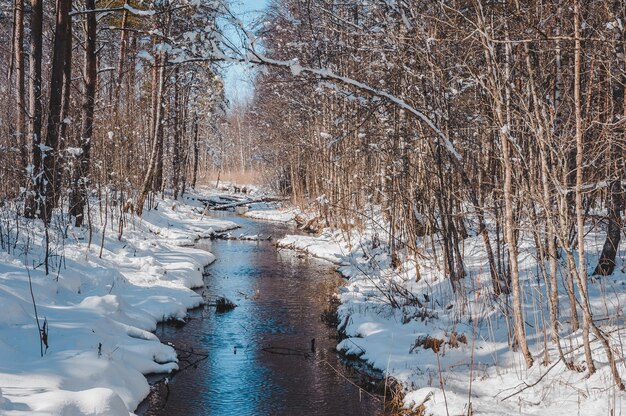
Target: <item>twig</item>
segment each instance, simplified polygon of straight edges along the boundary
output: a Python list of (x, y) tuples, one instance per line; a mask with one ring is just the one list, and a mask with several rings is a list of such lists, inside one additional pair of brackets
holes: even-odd
[(102, 235), (101, 244), (99, 254), (99, 258), (102, 258), (103, 250), (105, 241), (105, 237), (106, 229), (108, 221), (108, 209), (109, 205), (108, 200), (108, 189), (106, 189), (105, 192), (105, 213), (104, 224), (101, 229)]
[(437, 361), (439, 372), (439, 380), (441, 389), (443, 394), (446, 412), (446, 415), (449, 416), (448, 404), (443, 381), (442, 370), (440, 361), (439, 348), (437, 348), (436, 351), (437, 357)]
[(349, 383), (358, 388), (360, 392), (364, 392), (368, 395), (374, 399), (378, 401), (382, 401), (380, 397), (376, 395), (371, 393), (352, 381), (343, 374), (326, 360), (319, 360), (319, 361), (327, 364), (334, 372), (340, 376)]
[(519, 394), (525, 390), (538, 384), (561, 360), (561, 358), (559, 358), (556, 362), (549, 367), (546, 372), (539, 377), (538, 380), (531, 384), (524, 382), (525, 386), (519, 390), (503, 398), (501, 401), (504, 401), (514, 396)]
[(301, 350), (284, 347), (266, 347), (261, 350), (270, 354), (283, 355), (288, 355), (301, 356), (307, 359), (310, 357), (310, 353)]
[(26, 265), (27, 275), (28, 273), (30, 292), (31, 296), (35, 314), (37, 324), (39, 340), (40, 340), (40, 352), (42, 358), (43, 356), (43, 345), (42, 332), (40, 324), (38, 317), (38, 314), (35, 300), (33, 291), (31, 275), (29, 270), (27, 266)]

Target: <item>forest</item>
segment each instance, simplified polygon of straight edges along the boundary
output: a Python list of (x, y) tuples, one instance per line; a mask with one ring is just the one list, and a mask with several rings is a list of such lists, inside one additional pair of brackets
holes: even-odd
[[(344, 228), (363, 226), (372, 212), (364, 207), (376, 206), (382, 216), (384, 235), (395, 268), (411, 257), (416, 260), (416, 279), (420, 280), (420, 258), (430, 242), (420, 237), (436, 235), (440, 261), (454, 291), (462, 291), (467, 274), (462, 253), (465, 238), (473, 234), (481, 237), (494, 296), (510, 295), (515, 337), (513, 345), (521, 351), (528, 367), (534, 362), (526, 341), (519, 266), (520, 246), (523, 236), (530, 236), (548, 310), (550, 340), (559, 346), (565, 316), (567, 332), (582, 329), (587, 373), (596, 371), (588, 339), (599, 339), (605, 350), (615, 383), (624, 389), (610, 338), (597, 324), (587, 294), (590, 283), (616, 272), (616, 258), (623, 229), (626, 142), (625, 127), (625, 4), (620, 1), (560, 2), (479, 1), (318, 3), (295, 1), (272, 3), (258, 30), (264, 42), (265, 54), (253, 54), (252, 60), (289, 69), (260, 74), (245, 123), (261, 133), (253, 144), (263, 160), (270, 160), (279, 188), (304, 205), (314, 203), (325, 226)], [(592, 252), (593, 265), (586, 259), (585, 236), (593, 230), (602, 230), (606, 238), (599, 256)]]
[[(381, 249), (389, 259), (375, 284), (387, 308), (403, 311), (417, 303), (411, 285), (445, 282), (446, 298), (460, 304), (458, 322), (473, 323), (477, 293), (487, 292), (488, 303), (507, 326), (504, 342), (522, 358), (525, 369), (559, 363), (565, 371), (591, 379), (598, 370), (609, 375), (603, 382), (624, 391), (624, 282), (626, 262), (623, 245), (626, 192), (626, 4), (621, 0), (486, 1), (480, 0), (271, 0), (252, 22), (245, 23), (222, 1), (188, 0), (5, 0), (0, 2), (0, 88), (4, 99), (0, 104), (0, 198), (3, 212), (2, 249), (6, 246), (15, 217), (38, 222), (47, 229), (92, 228), (92, 204), (118, 225), (118, 235), (167, 196), (179, 201), (188, 192), (226, 176), (252, 177), (302, 211), (310, 231), (334, 230), (349, 251), (374, 260)], [(227, 102), (222, 77), (224, 68), (239, 63), (254, 69), (253, 94), (247, 101)], [(480, 252), (474, 257), (467, 254), (469, 246)]]

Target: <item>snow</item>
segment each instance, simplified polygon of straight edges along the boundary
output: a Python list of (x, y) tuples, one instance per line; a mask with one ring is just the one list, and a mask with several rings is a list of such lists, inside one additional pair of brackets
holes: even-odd
[[(188, 309), (200, 305), (204, 300), (190, 288), (202, 286), (203, 267), (215, 260), (212, 253), (189, 247), (198, 238), (235, 228), (235, 223), (202, 217), (199, 202), (183, 203), (166, 199), (158, 201), (157, 209), (145, 212), (143, 219), (128, 215), (126, 228), (121, 238), (109, 228), (118, 229), (113, 218), (109, 218), (101, 259), (99, 255), (102, 228), (97, 203), (92, 204), (94, 227), (92, 242), (88, 247), (88, 230), (70, 227), (62, 249), (55, 245), (53, 260), (51, 274), (46, 276), (40, 263), (43, 258), (43, 225), (38, 221), (27, 224), (23, 218), (15, 249), (0, 252), (0, 303), (4, 312), (0, 315), (0, 415), (129, 415), (150, 391), (145, 375), (151, 373), (168, 373), (178, 368), (176, 352), (172, 347), (160, 343), (154, 332), (157, 322), (167, 319), (182, 319)], [(39, 336), (29, 288), (30, 273), (40, 324), (47, 321), (49, 349), (40, 357)]]
[[(522, 355), (509, 349), (506, 319), (501, 311), (507, 307), (505, 297), (494, 298), (481, 237), (469, 237), (464, 244), (464, 258), (468, 277), (462, 279), (465, 296), (454, 295), (437, 259), (440, 250), (424, 249), (420, 257), (420, 280), (416, 281), (415, 262), (403, 256), (403, 264), (394, 271), (384, 243), (377, 247), (379, 239), (376, 235), (385, 235), (382, 217), (375, 217), (362, 231), (349, 234), (327, 229), (318, 236), (287, 236), (278, 242), (279, 247), (295, 249), (335, 263), (342, 274), (349, 279), (339, 294), (339, 329), (347, 336), (338, 344), (337, 349), (360, 359), (398, 381), (403, 386), (405, 407), (414, 408), (423, 404), (426, 415), (467, 415), (470, 399), (473, 412), (483, 415), (522, 414), (527, 415), (626, 414), (626, 394), (615, 387), (600, 342), (592, 337), (592, 348), (598, 371), (589, 378), (585, 370), (581, 331), (569, 333), (567, 296), (561, 286), (562, 346), (568, 359), (583, 367), (581, 372), (570, 369), (561, 360), (546, 328), (548, 340), (544, 343), (543, 321), (548, 326), (547, 302), (538, 297), (546, 292), (538, 275), (534, 244), (529, 233), (522, 233), (520, 248), (520, 268), (528, 339), (536, 364), (527, 370)], [(619, 356), (621, 341), (625, 335), (622, 306), (626, 300), (624, 289), (626, 278), (626, 250), (622, 249), (618, 255), (616, 272), (612, 277), (590, 281), (589, 292), (595, 317), (609, 337)], [(588, 269), (593, 270), (604, 241), (603, 230), (590, 230), (587, 235)], [(428, 346), (427, 339), (443, 341), (437, 352)], [(618, 357), (618, 368), (622, 375), (626, 375), (623, 359)], [(432, 247), (430, 237), (419, 246)], [(549, 363), (541, 363), (547, 355)]]
[(165, 42), (161, 42), (155, 45), (155, 50), (161, 53), (167, 53), (171, 52), (173, 48), (172, 47), (169, 43)]
[(244, 216), (251, 218), (263, 220), (268, 221), (281, 222), (286, 223), (295, 221), (296, 216), (302, 212), (299, 209), (291, 207), (291, 208), (263, 209), (258, 209), (253, 206), (251, 210), (245, 213)]
[(112, 390), (105, 388), (95, 388), (76, 392), (62, 391), (64, 392), (47, 392), (35, 394), (37, 404), (31, 409), (33, 415), (110, 415), (120, 415), (128, 412), (124, 403)]
[(286, 236), (277, 243), (278, 247), (293, 249), (305, 252), (315, 257), (330, 261), (337, 264), (341, 264), (347, 256), (350, 251), (347, 244), (343, 242), (341, 234), (336, 231), (326, 230), (319, 236), (312, 236), (290, 235)]
[(299, 76), (302, 71), (302, 66), (297, 63), (293, 63), (290, 65), (290, 69), (293, 76)]
[[(444, 148), (457, 163), (463, 161), (462, 157), (446, 134), (441, 130), (429, 116), (422, 111), (412, 106), (402, 99), (395, 96), (386, 91), (376, 88), (348, 77), (342, 76), (334, 73), (331, 69), (325, 68), (312, 68), (300, 66), (292, 61), (286, 61), (273, 59), (255, 52), (247, 54), (247, 62), (270, 66), (285, 67), (298, 74), (307, 73), (318, 76), (323, 79), (327, 79), (337, 81), (344, 85), (349, 85), (358, 89), (386, 99), (399, 107), (411, 113), (419, 119), (434, 133), (437, 144), (443, 145)], [(227, 57), (218, 56), (216, 59), (230, 60)], [(255, 51), (251, 44), (249, 44), (250, 50)], [(250, 36), (249, 32), (245, 32)]]
[[(98, 202), (92, 204), (95, 225), (90, 248), (88, 230), (69, 228), (65, 239), (55, 241), (53, 261), (51, 274), (46, 276), (41, 265), (43, 229), (42, 223), (22, 220), (16, 244), (0, 254), (0, 415), (129, 415), (149, 392), (146, 373), (168, 373), (179, 368), (174, 348), (161, 344), (153, 332), (158, 321), (183, 318), (189, 309), (204, 302), (191, 288), (202, 285), (202, 268), (214, 260), (213, 254), (190, 247), (197, 238), (234, 229), (235, 223), (205, 217), (200, 199), (219, 199), (219, 195), (202, 193), (185, 195), (181, 202), (163, 198), (140, 219), (129, 214), (123, 235), (118, 240), (116, 218), (110, 218), (101, 256), (99, 244), (103, 236)], [(339, 327), (345, 336), (336, 349), (354, 355), (403, 385), (405, 407), (424, 406), (427, 415), (467, 414), (469, 401), (476, 415), (522, 414), (527, 415), (626, 414), (626, 395), (614, 387), (600, 342), (591, 340), (598, 371), (589, 378), (585, 372), (581, 332), (568, 333), (568, 309), (565, 295), (561, 295), (562, 346), (568, 359), (583, 369), (579, 373), (560, 361), (554, 344), (544, 341), (543, 324), (549, 314), (540, 296), (546, 291), (537, 275), (537, 263), (532, 237), (523, 228), (520, 237), (520, 268), (528, 339), (536, 364), (527, 370), (520, 354), (509, 349), (507, 322), (501, 311), (508, 307), (504, 297), (494, 298), (480, 236), (466, 238), (462, 249), (468, 277), (462, 280), (464, 296), (454, 295), (440, 267), (438, 237), (423, 237), (419, 262), (421, 279), (416, 281), (416, 263), (409, 257), (401, 257), (402, 266), (394, 270), (384, 242), (385, 223), (373, 208), (362, 230), (325, 230), (318, 235), (288, 235), (277, 243), (280, 248), (299, 250), (334, 263), (349, 280), (340, 290)], [(616, 274), (589, 282), (589, 293), (594, 314), (619, 354), (619, 371), (626, 374), (618, 346), (624, 335), (622, 306), (626, 301), (626, 249), (618, 252)], [(244, 216), (273, 221), (290, 222), (303, 213), (296, 209), (254, 204)], [(587, 236), (588, 268), (593, 269), (604, 240), (603, 230), (590, 228)], [(38, 331), (29, 288), (30, 273), (40, 324), (47, 323), (49, 349), (40, 357)], [(429, 340), (442, 343), (438, 349), (428, 345)], [(9, 226), (10, 216), (1, 220)]]
[(124, 9), (128, 11), (132, 14), (138, 16), (151, 16), (155, 14), (155, 10), (143, 10), (137, 9), (133, 7), (128, 4), (124, 4)]
[(65, 149), (68, 153), (74, 157), (79, 157), (81, 154), (82, 156), (83, 151), (81, 148), (71, 147), (69, 147)]
[(330, 140), (334, 137), (332, 135), (326, 132), (320, 132), (320, 137), (325, 140)]
[(149, 63), (154, 63), (154, 58), (151, 53), (147, 52), (149, 51), (141, 50), (143, 51), (139, 51), (136, 55), (137, 57), (145, 60), (151, 62)]

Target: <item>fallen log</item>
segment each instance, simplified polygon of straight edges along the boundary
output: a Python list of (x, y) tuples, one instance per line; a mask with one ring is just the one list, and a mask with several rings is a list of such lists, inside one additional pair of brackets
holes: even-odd
[(277, 202), (286, 200), (284, 198), (270, 197), (263, 197), (265, 198), (252, 199), (248, 199), (243, 201), (235, 202), (227, 204), (222, 204), (210, 206), (207, 205), (207, 209), (210, 211), (215, 210), (225, 210), (236, 207), (250, 204), (255, 203)]
[(234, 236), (229, 233), (212, 233), (209, 238), (212, 240), (220, 239), (218, 240), (229, 240), (252, 241), (268, 241), (272, 240), (272, 235), (267, 236), (257, 235), (246, 235)]
[(232, 203), (248, 201), (251, 198), (247, 197), (239, 197), (220, 195), (214, 198), (198, 198), (196, 199), (206, 205), (220, 205)]

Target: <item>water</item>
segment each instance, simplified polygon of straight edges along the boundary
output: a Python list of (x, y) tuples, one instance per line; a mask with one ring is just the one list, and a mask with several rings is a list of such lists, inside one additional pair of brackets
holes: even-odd
[[(176, 374), (166, 386), (162, 383), (155, 386), (153, 394), (140, 406), (139, 413), (146, 415), (370, 415), (382, 414), (382, 403), (354, 385), (359, 377), (358, 373), (343, 363), (336, 353), (336, 331), (323, 323), (320, 317), (329, 304), (328, 299), (342, 281), (330, 264), (285, 250), (279, 251), (269, 242), (206, 240), (197, 245), (214, 253), (218, 260), (208, 268), (205, 292), (209, 297), (224, 296), (238, 305), (234, 310), (218, 314), (212, 306), (192, 312), (190, 321), (182, 328), (162, 324), (156, 332), (163, 342), (171, 342), (180, 349), (181, 367), (189, 367)], [(222, 214), (223, 218), (239, 223), (243, 228), (232, 233), (272, 235), (277, 238), (292, 230), (285, 226)], [(315, 338), (315, 351), (311, 352), (311, 341)]]

